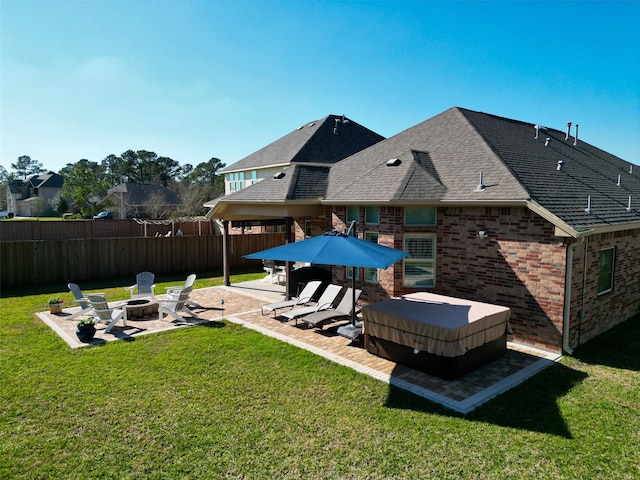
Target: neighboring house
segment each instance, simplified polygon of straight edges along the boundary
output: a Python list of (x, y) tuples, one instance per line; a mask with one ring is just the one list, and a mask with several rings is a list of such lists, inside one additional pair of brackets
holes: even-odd
[[(357, 236), (409, 252), (411, 256), (386, 270), (359, 269), (357, 277), (363, 300), (370, 302), (421, 290), (511, 307), (512, 340), (556, 351), (569, 351), (640, 311), (640, 168), (580, 140), (577, 127), (564, 131), (459, 108), (453, 108), (326, 168), (313, 171), (305, 164), (216, 201), (210, 215), (226, 222), (238, 219), (271, 219), (288, 217), (296, 240), (331, 229), (345, 230), (351, 220), (357, 221)], [(335, 282), (346, 283), (347, 268), (332, 268)]]
[[(306, 123), (287, 135), (220, 171), (225, 176), (225, 195), (236, 192), (280, 173), (294, 165), (305, 165), (311, 168), (327, 169), (329, 165), (337, 162), (384, 139), (378, 134), (343, 116), (329, 115), (322, 119)], [(233, 224), (249, 228), (261, 225), (273, 225), (274, 222), (238, 222)], [(275, 224), (280, 227), (283, 219), (278, 219)], [(262, 230), (253, 228), (253, 232)]]
[(134, 217), (161, 218), (178, 206), (180, 202), (177, 194), (161, 185), (151, 184), (123, 183), (110, 188), (107, 192), (106, 196), (100, 200), (100, 203), (107, 203), (113, 206), (108, 209), (115, 212), (115, 217), (121, 219)]
[(55, 212), (49, 202), (60, 193), (64, 182), (64, 177), (54, 172), (50, 171), (46, 173), (38, 175), (34, 175), (24, 180), (10, 180), (7, 190), (7, 210), (14, 212), (16, 216), (23, 216), (28, 217), (42, 215), (49, 215)]

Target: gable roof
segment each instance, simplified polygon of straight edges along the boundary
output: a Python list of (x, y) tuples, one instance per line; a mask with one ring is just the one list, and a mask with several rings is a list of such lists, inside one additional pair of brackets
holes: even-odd
[(283, 137), (220, 171), (222, 173), (227, 173), (252, 169), (287, 165), (294, 162), (301, 163), (322, 163), (331, 164), (384, 139), (382, 136), (343, 116), (329, 115), (321, 119), (306, 123)]
[(62, 188), (64, 181), (64, 177), (52, 171), (48, 171), (50, 172), (32, 176), (26, 181), (31, 184), (35, 188)]
[(141, 206), (159, 203), (156, 199), (160, 199), (164, 205), (178, 205), (180, 202), (177, 194), (161, 185), (152, 184), (123, 183), (108, 189), (106, 197), (113, 197), (115, 201), (120, 201), (120, 195), (124, 195), (124, 199), (130, 206)]

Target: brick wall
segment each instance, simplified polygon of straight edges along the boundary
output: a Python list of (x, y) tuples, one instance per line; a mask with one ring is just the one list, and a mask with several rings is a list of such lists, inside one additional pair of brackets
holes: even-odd
[[(575, 248), (572, 272), (572, 287), (570, 321), (570, 345), (574, 346), (585, 342), (634, 315), (640, 312), (640, 229), (594, 235), (580, 242)], [(598, 279), (600, 250), (615, 247), (613, 288), (610, 292), (598, 294)]]

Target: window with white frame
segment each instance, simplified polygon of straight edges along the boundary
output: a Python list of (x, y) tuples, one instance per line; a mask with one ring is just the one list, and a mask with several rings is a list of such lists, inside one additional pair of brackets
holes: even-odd
[(379, 223), (379, 207), (377, 206), (369, 206), (365, 207), (365, 224), (374, 225), (380, 224)]
[(598, 281), (598, 294), (603, 294), (613, 290), (614, 264), (615, 249), (613, 247), (600, 250), (599, 272)]
[(349, 205), (348, 207), (347, 205), (346, 216), (346, 223), (350, 223), (354, 220), (357, 224), (359, 221), (359, 206), (355, 205)]
[[(374, 268), (364, 268), (364, 278), (366, 282), (373, 283), (378, 283), (378, 269)], [(374, 243), (378, 243), (378, 232), (365, 232), (365, 240), (370, 241)]]
[(405, 209), (405, 225), (410, 226), (432, 226), (436, 225), (436, 207), (418, 206), (407, 206)]
[(404, 239), (404, 250), (410, 254), (404, 260), (404, 268), (403, 285), (411, 287), (433, 287), (435, 284), (435, 245), (436, 237), (432, 234), (405, 234)]

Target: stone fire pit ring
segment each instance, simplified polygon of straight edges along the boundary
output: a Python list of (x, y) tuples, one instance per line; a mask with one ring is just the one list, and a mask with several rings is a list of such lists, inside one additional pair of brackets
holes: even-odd
[(158, 303), (149, 299), (134, 299), (126, 302), (123, 306), (126, 310), (126, 318), (129, 320), (145, 320), (155, 318), (158, 314)]

